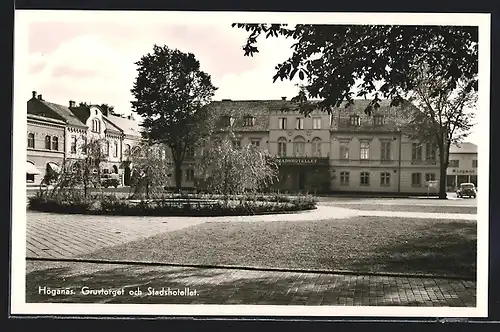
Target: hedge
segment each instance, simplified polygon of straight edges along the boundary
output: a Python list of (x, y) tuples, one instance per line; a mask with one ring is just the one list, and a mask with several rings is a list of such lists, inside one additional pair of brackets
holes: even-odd
[(213, 202), (200, 202), (194, 197), (187, 198), (182, 196), (165, 198), (154, 200), (140, 200), (136, 203), (126, 199), (120, 199), (113, 195), (94, 197), (87, 199), (75, 199), (48, 197), (41, 195), (29, 197), (28, 209), (36, 211), (73, 214), (111, 215), (134, 216), (236, 216), (286, 213), (316, 209), (316, 200), (309, 196), (287, 197), (269, 197), (265, 199), (261, 197), (232, 197), (227, 202), (220, 200)]

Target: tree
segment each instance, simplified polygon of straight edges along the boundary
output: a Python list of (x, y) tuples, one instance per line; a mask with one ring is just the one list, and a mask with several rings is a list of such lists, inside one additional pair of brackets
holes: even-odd
[(278, 172), (277, 164), (274, 158), (265, 152), (250, 144), (240, 147), (235, 146), (231, 138), (231, 132), (228, 136), (215, 138), (211, 143), (207, 145), (204, 151), (203, 156), (199, 161), (198, 169), (200, 170), (201, 177), (210, 191), (216, 193), (223, 194), (227, 197), (231, 194), (240, 194), (248, 191), (257, 192), (270, 186), (276, 179)]
[(100, 187), (101, 173), (101, 164), (107, 161), (107, 156), (104, 152), (103, 147), (107, 140), (101, 138), (84, 136), (78, 141), (82, 142), (78, 148), (78, 154), (75, 159), (65, 160), (61, 168), (61, 172), (52, 191), (55, 196), (70, 190), (75, 193), (74, 188), (83, 187), (83, 197), (87, 198), (91, 187)]
[(164, 187), (168, 185), (171, 167), (171, 161), (162, 144), (149, 145), (145, 143), (142, 143), (133, 148), (130, 154), (129, 158), (131, 162), (133, 170), (133, 179), (132, 183), (133, 191), (133, 196), (145, 197), (148, 198), (157, 196), (164, 192)]
[(410, 121), (405, 129), (411, 138), (427, 144), (431, 147), (437, 147), (439, 154), (440, 175), (439, 190), (439, 198), (446, 199), (446, 171), (448, 167), (450, 145), (459, 143), (468, 136), (473, 125), (474, 114), (465, 110), (475, 108), (477, 100), (477, 94), (473, 87), (476, 78), (462, 79), (458, 81), (456, 88), (452, 88), (448, 81), (440, 77), (436, 77), (432, 71), (432, 67), (425, 63), (421, 63), (420, 69), (414, 71), (410, 77), (413, 87), (412, 92), (407, 94), (407, 98), (418, 108), (411, 115)]
[(182, 179), (181, 167), (187, 150), (199, 144), (204, 134), (210, 131), (210, 123), (207, 119), (209, 115), (206, 106), (211, 100), (217, 88), (212, 85), (210, 75), (200, 70), (200, 63), (191, 52), (187, 54), (175, 49), (154, 45), (153, 52), (143, 56), (136, 64), (139, 71), (131, 91), (135, 98), (132, 102), (133, 109), (144, 119), (141, 125), (144, 129), (143, 135), (149, 142), (166, 144), (170, 148), (174, 167), (174, 174), (176, 189), (180, 190)]
[(473, 89), (477, 91), (478, 53), (478, 27), (460, 26), (339, 25), (306, 25), (302, 24), (290, 27), (284, 24), (240, 24), (234, 23), (233, 27), (244, 29), (250, 33), (243, 48), (245, 56), (252, 56), (258, 52), (257, 41), (260, 36), (292, 38), (296, 41), (292, 47), (292, 54), (289, 59), (276, 66), (276, 72), (273, 79), (291, 80), (298, 74), (303, 83), (298, 95), (291, 100), (299, 102), (302, 111), (306, 114), (311, 111), (307, 99), (319, 99), (316, 107), (327, 112), (347, 101), (346, 106), (353, 102), (354, 88), (358, 90), (357, 97), (364, 97), (374, 94), (373, 102), (364, 111), (369, 114), (373, 108), (378, 108), (379, 95), (392, 100), (392, 105), (396, 106), (404, 100), (400, 92), (411, 92), (415, 87), (410, 76), (425, 58), (434, 76), (446, 82), (446, 91), (453, 91), (460, 80), (471, 81)]

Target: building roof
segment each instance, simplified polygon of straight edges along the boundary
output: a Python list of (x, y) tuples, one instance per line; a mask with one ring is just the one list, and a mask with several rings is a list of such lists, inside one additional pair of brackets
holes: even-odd
[[(331, 129), (338, 131), (348, 130), (349, 131), (395, 131), (402, 130), (408, 123), (411, 117), (411, 114), (417, 110), (415, 106), (409, 103), (403, 103), (396, 107), (390, 106), (391, 100), (387, 99), (381, 100), (377, 109), (373, 109), (371, 115), (364, 114), (366, 109), (372, 100), (366, 99), (355, 99), (353, 104), (346, 107), (347, 103), (345, 102), (339, 107), (333, 109), (332, 118)], [(359, 116), (359, 126), (354, 126), (350, 125), (351, 116)], [(378, 115), (382, 116), (382, 125), (374, 125), (374, 116)]]
[(86, 106), (79, 106), (77, 107), (70, 107), (68, 108), (82, 123), (86, 123), (88, 119), (90, 116), (90, 108)]
[[(332, 116), (331, 129), (338, 131), (346, 130), (353, 131), (394, 131), (402, 129), (409, 122), (411, 112), (417, 111), (415, 106), (409, 103), (404, 103), (397, 107), (390, 107), (390, 100), (383, 100), (379, 102), (380, 108), (372, 112), (372, 116), (366, 115), (364, 111), (368, 107), (371, 100), (367, 99), (355, 99), (353, 104), (347, 107), (345, 103), (339, 107), (333, 109)], [(220, 119), (224, 116), (231, 116), (235, 118), (232, 128), (236, 131), (245, 131), (268, 130), (269, 120), (269, 113), (276, 111), (298, 111), (298, 105), (288, 100), (223, 100), (213, 102), (209, 105), (210, 109)], [(244, 121), (245, 115), (250, 115), (256, 117), (255, 126), (244, 126)], [(357, 115), (360, 117), (360, 126), (350, 126), (350, 116)], [(374, 126), (373, 121), (373, 115), (383, 115), (383, 125)]]
[(456, 145), (454, 145), (450, 146), (450, 153), (457, 154), (473, 154), (477, 153), (477, 145), (474, 144), (469, 142), (463, 142)]
[[(224, 100), (220, 101), (214, 101), (208, 105), (211, 115), (216, 117), (216, 125), (221, 128), (223, 125), (221, 121), (223, 116), (230, 116), (234, 118), (234, 122), (231, 128), (235, 131), (267, 131), (269, 124), (269, 111), (273, 108), (282, 106), (284, 102), (280, 100)], [(245, 116), (251, 116), (255, 117), (255, 126), (244, 126)]]
[(61, 105), (53, 103), (48, 102), (44, 100), (38, 99), (32, 99), (44, 105), (63, 119), (69, 125), (81, 127), (86, 127), (86, 125), (76, 117), (73, 113), (68, 107)]
[(137, 136), (140, 137), (142, 128), (140, 127), (140, 123), (136, 120), (125, 117), (118, 116), (110, 114), (106, 116), (106, 118), (117, 127), (122, 130), (125, 135), (133, 136)]
[(27, 119), (31, 119), (41, 121), (49, 122), (57, 124), (65, 125), (66, 124), (64, 121), (50, 117), (38, 114), (27, 114)]
[(111, 133), (121, 134), (123, 131), (117, 125), (112, 122), (105, 116), (103, 116), (103, 119), (106, 124), (106, 131), (113, 132)]

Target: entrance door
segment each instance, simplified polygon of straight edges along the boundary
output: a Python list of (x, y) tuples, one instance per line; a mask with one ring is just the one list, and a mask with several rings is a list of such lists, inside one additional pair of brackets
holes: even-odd
[(124, 170), (124, 185), (126, 186), (130, 185), (131, 171), (130, 167), (128, 166), (126, 166)]
[(305, 188), (305, 181), (306, 173), (304, 171), (300, 170), (299, 172), (298, 170), (298, 189), (300, 190), (304, 190)]

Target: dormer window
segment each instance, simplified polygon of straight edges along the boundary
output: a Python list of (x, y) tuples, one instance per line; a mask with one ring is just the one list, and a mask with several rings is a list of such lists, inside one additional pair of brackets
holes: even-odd
[(373, 124), (376, 125), (383, 125), (383, 116), (381, 115), (374, 115), (373, 120)]
[(234, 121), (234, 118), (230, 116), (224, 116), (222, 119), (223, 125), (224, 127), (228, 127), (233, 125)]
[(248, 115), (246, 117), (245, 115), (244, 122), (244, 126), (249, 127), (254, 126), (255, 124), (255, 117)]
[(354, 115), (350, 116), (350, 125), (355, 126), (359, 126), (360, 124), (360, 117), (357, 115)]

